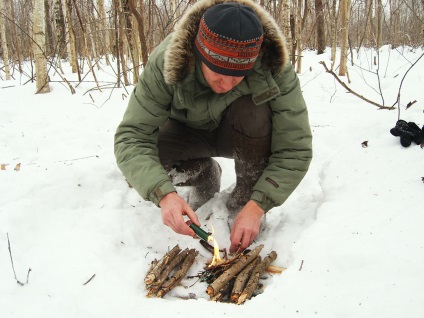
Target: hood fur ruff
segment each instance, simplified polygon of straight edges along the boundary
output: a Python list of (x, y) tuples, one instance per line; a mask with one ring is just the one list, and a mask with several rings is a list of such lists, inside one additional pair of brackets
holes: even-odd
[(275, 21), (267, 11), (257, 4), (250, 0), (200, 0), (191, 7), (175, 27), (173, 35), (167, 48), (165, 53), (164, 68), (164, 77), (167, 84), (173, 85), (183, 81), (189, 72), (193, 71), (194, 67), (195, 55), (194, 43), (198, 30), (199, 24), (204, 12), (209, 8), (220, 3), (231, 2), (236, 2), (251, 7), (257, 14), (263, 26), (264, 34), (264, 39), (261, 50), (262, 55), (262, 64), (270, 69), (273, 74), (278, 73), (285, 64), (289, 62), (289, 57), (284, 36)]

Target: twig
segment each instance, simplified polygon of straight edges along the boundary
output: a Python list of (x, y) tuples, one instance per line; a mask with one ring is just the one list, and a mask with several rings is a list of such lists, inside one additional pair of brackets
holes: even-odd
[(387, 106), (381, 105), (368, 99), (361, 95), (357, 93), (350, 88), (331, 70), (327, 67), (324, 61), (321, 61), (320, 64), (322, 64), (325, 69), (327, 73), (329, 73), (349, 92), (363, 100), (373, 105), (378, 107), (380, 109), (387, 109), (392, 110), (393, 108), (393, 106)]
[(303, 267), (304, 260), (302, 260), (299, 268), (299, 271), (301, 271)]
[(251, 274), (242, 293), (240, 295), (237, 301), (237, 304), (241, 304), (252, 297), (253, 294), (258, 285), (260, 277), (265, 271), (268, 266), (276, 259), (277, 255), (278, 254), (274, 251), (273, 251), (267, 255), (262, 261), (262, 262), (256, 265)]
[[(19, 285), (24, 286), (24, 284), (18, 280), (14, 266), (14, 264), (12, 254), (10, 242), (8, 233), (7, 232), (8, 247), (11, 263), (14, 275), (14, 277), (16, 281)], [(29, 273), (28, 271), (28, 275), (29, 277)]]
[(402, 79), (400, 84), (398, 93), (396, 103), (397, 101), (398, 107), (398, 121), (400, 118), (400, 94), (403, 83), (404, 80), (409, 71), (410, 71), (424, 55), (424, 52), (409, 68), (404, 75)]
[(95, 274), (93, 274), (83, 285), (85, 286), (86, 285), (97, 275)]

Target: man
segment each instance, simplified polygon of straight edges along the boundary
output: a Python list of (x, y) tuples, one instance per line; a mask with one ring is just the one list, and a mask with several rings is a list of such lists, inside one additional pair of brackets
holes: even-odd
[[(221, 167), (212, 157), (234, 158), (237, 180), (226, 205), (229, 213), (228, 223), (231, 228), (231, 241), (230, 252), (247, 249), (263, 227), (266, 212), (283, 203), (298, 185), (306, 173), (312, 157), (311, 134), (306, 106), (300, 88), (298, 79), (289, 62), (285, 41), (276, 23), (266, 11), (252, 1), (244, 0), (223, 1), (205, 0), (196, 3), (184, 16), (174, 30), (153, 52), (132, 94), (124, 117), (115, 134), (115, 153), (118, 165), (126, 178), (144, 199), (151, 201), (161, 209), (163, 223), (179, 234), (196, 236), (188, 224), (192, 222), (200, 226), (195, 210), (220, 191)], [(187, 203), (177, 192), (175, 186), (191, 186), (193, 188)]]

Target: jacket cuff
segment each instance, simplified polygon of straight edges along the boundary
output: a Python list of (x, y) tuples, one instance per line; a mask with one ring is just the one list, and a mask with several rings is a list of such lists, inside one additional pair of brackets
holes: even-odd
[(274, 202), (275, 201), (273, 201), (263, 193), (259, 191), (254, 191), (250, 199), (256, 202), (265, 212), (265, 213), (276, 206)]
[(149, 195), (149, 200), (157, 206), (160, 208), (159, 203), (163, 197), (167, 194), (172, 192), (176, 192), (176, 190), (174, 186), (173, 186), (171, 182), (165, 182), (159, 186), (153, 189), (153, 190)]

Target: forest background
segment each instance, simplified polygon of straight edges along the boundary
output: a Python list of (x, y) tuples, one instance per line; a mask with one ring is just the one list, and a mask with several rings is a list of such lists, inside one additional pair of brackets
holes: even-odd
[[(0, 56), (3, 62), (0, 66), (0, 81), (16, 78), (17, 74), (37, 83), (37, 93), (49, 93), (49, 74), (54, 71), (62, 75), (62, 82), (67, 85), (71, 93), (75, 93), (75, 89), (83, 80), (84, 67), (88, 67), (94, 79), (93, 89), (101, 90), (123, 85), (127, 86), (135, 83), (152, 50), (169, 34), (184, 13), (197, 0), (90, 0), (0, 0)], [(302, 70), (302, 51), (306, 49), (316, 50), (317, 54), (322, 54), (327, 46), (331, 51), (331, 70), (337, 71), (339, 76), (348, 76), (348, 63), (355, 51), (359, 51), (361, 47), (376, 48), (389, 44), (393, 48), (400, 46), (424, 46), (424, 0), (295, 0), (271, 1), (261, 0), (256, 2), (265, 8), (277, 21), (288, 42), (291, 52), (292, 63), (300, 74)], [(96, 77), (96, 69), (100, 69), (101, 57), (106, 57), (106, 62), (116, 74), (116, 82), (99, 82)], [(66, 59), (71, 63), (73, 73), (78, 73), (78, 83), (67, 81), (61, 66), (62, 59)], [(34, 67), (23, 69), (23, 61), (34, 61)], [(379, 60), (377, 49), (373, 63), (378, 66)], [(340, 48), (340, 56), (336, 56), (336, 47)]]

